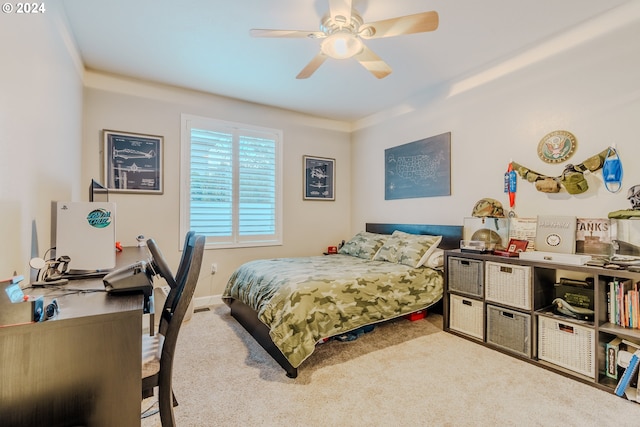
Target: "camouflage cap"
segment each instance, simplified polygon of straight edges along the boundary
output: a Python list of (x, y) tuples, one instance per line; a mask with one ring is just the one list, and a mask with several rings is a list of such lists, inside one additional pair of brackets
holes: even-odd
[(483, 198), (476, 203), (474, 207), (472, 212), (472, 216), (477, 217), (496, 217), (500, 218), (504, 217), (504, 212), (502, 204), (498, 201), (494, 199), (490, 198)]

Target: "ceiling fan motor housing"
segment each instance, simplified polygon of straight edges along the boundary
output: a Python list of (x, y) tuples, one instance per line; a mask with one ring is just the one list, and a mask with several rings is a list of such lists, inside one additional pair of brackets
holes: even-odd
[(329, 14), (325, 15), (322, 20), (320, 27), (320, 30), (328, 36), (338, 32), (347, 32), (355, 36), (359, 35), (367, 37), (371, 37), (375, 34), (375, 30), (369, 25), (363, 25), (364, 23), (363, 19), (355, 9), (352, 9), (349, 21), (347, 22), (348, 18), (342, 15), (337, 15), (333, 17)]
[(363, 42), (359, 37), (361, 29), (371, 34), (372, 32), (371, 28), (363, 25), (363, 18), (354, 10), (352, 9), (350, 19), (342, 15), (336, 15), (332, 17), (329, 13), (323, 19), (320, 28), (327, 36), (321, 43), (321, 49), (324, 54), (336, 59), (348, 59), (362, 52), (363, 48)]

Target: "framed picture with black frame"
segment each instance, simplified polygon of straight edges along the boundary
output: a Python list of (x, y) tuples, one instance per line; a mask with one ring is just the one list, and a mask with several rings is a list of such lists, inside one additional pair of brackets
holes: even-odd
[(303, 200), (316, 200), (335, 201), (335, 159), (309, 156), (304, 155), (303, 158), (304, 177)]
[(163, 194), (163, 137), (159, 136), (109, 130), (103, 130), (104, 167), (104, 184), (110, 192)]

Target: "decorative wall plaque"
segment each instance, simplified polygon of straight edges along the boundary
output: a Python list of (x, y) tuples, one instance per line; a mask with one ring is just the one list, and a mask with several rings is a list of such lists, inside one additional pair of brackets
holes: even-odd
[(565, 161), (571, 157), (574, 153), (577, 145), (577, 141), (574, 135), (568, 131), (558, 130), (545, 135), (538, 144), (538, 154), (540, 159), (548, 163), (560, 163)]

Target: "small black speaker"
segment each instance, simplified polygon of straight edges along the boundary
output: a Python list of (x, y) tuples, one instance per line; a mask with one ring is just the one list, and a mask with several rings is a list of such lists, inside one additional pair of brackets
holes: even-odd
[(35, 298), (37, 299), (31, 301), (32, 307), (33, 321), (35, 322), (39, 322), (43, 320), (44, 320), (44, 298), (42, 297)]

